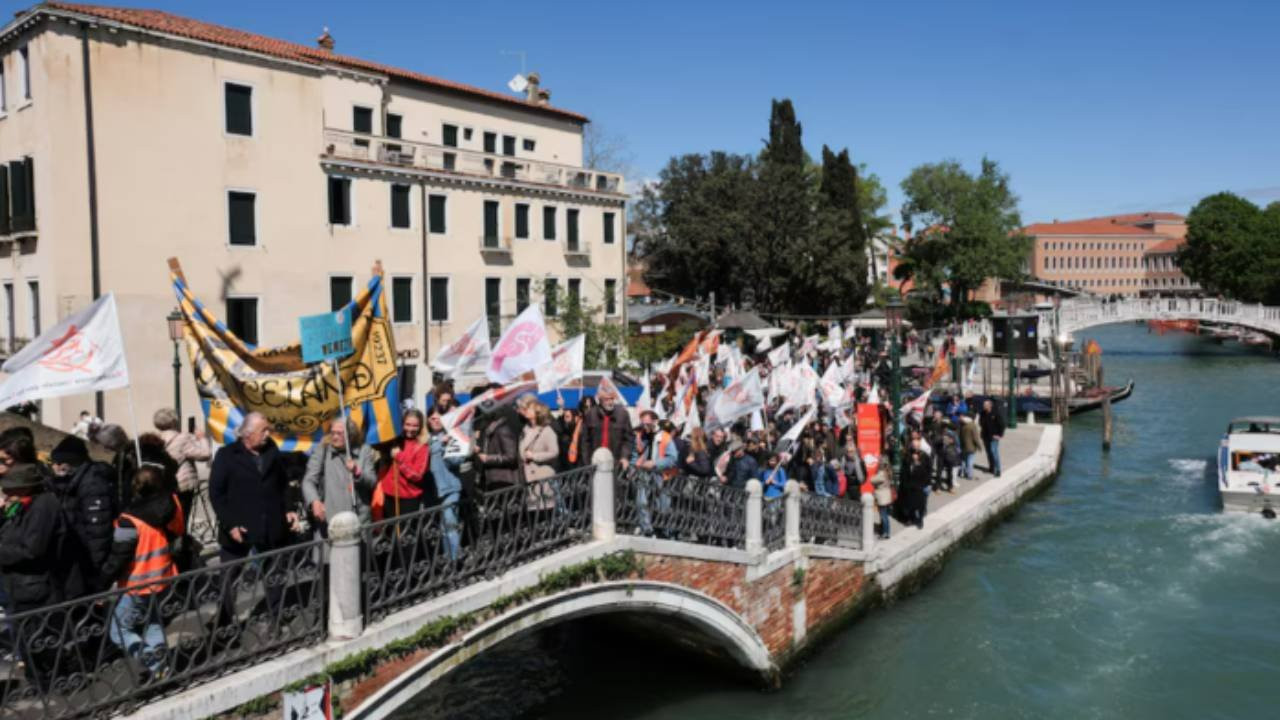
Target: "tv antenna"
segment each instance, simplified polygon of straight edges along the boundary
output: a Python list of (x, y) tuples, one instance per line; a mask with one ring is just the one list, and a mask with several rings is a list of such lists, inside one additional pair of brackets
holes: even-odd
[(499, 53), (504, 56), (511, 55), (515, 55), (519, 56), (521, 64), (520, 74), (523, 76), (527, 76), (526, 65), (527, 53), (523, 50), (503, 50)]

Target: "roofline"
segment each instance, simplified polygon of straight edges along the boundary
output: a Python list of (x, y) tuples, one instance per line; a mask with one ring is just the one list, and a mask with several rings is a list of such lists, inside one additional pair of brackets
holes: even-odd
[[(119, 31), (124, 30), (169, 41), (252, 58), (312, 72), (336, 71), (359, 75), (387, 84), (394, 82), (427, 88), (444, 93), (578, 123), (584, 125), (592, 122), (585, 115), (561, 108), (530, 104), (462, 83), (432, 83), (412, 77), (421, 73), (401, 68), (387, 67), (400, 72), (394, 75), (383, 72), (377, 72), (339, 61), (340, 55), (329, 61), (317, 55), (312, 62), (304, 62), (221, 43), (212, 42), (158, 30), (42, 2), (21, 12), (0, 30), (0, 45), (9, 37), (44, 17), (65, 19), (74, 23), (83, 23), (90, 27), (101, 26)], [(376, 65), (380, 63), (352, 57), (353, 60)], [(175, 15), (181, 18), (213, 25), (201, 20)], [(122, 10), (136, 10), (136, 8), (118, 8)], [(246, 30), (239, 31), (257, 35)]]
[(1158, 238), (1167, 239), (1167, 236), (1156, 233), (1101, 233), (1079, 232), (1030, 232), (1027, 228), (1023, 228), (1022, 232), (1027, 235), (1033, 237), (1047, 236), (1096, 237), (1132, 238), (1137, 237)]

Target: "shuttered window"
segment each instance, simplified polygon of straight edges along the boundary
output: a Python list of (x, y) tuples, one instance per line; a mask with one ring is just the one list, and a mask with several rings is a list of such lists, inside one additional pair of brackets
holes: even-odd
[(252, 87), (231, 83), (225, 83), (224, 88), (225, 126), (225, 133), (247, 136), (252, 136), (253, 132), (252, 111)]
[(253, 192), (231, 191), (228, 194), (228, 213), (229, 241), (231, 245), (251, 246), (256, 244), (256, 230), (255, 211), (256, 197)]
[(432, 277), (430, 281), (430, 322), (448, 322), (450, 318), (449, 309), (449, 277)]
[(458, 128), (456, 125), (444, 124), (442, 126), (442, 143), (444, 146), (457, 147), (458, 141)]
[(429, 195), (429, 232), (436, 234), (445, 234), (447, 231), (446, 214), (447, 196), (441, 195)]
[(412, 285), (412, 277), (393, 277), (392, 282), (392, 320), (396, 323), (413, 323)]
[(544, 239), (549, 240), (556, 240), (556, 208), (548, 206), (543, 208), (543, 221)]
[(501, 333), (501, 280), (497, 278), (485, 278), (485, 310), (491, 337), (498, 337)]
[(603, 242), (606, 244), (612, 244), (615, 240), (615, 213), (609, 212), (603, 213)]
[(397, 114), (392, 114), (388, 113), (386, 117), (386, 135), (390, 138), (402, 138), (402, 116)]
[(252, 345), (257, 345), (259, 340), (258, 333), (258, 298), (226, 298), (226, 325), (229, 330), (243, 341)]
[(30, 231), (35, 229), (35, 218), (33, 184), (34, 176), (32, 158), (27, 158), (10, 162), (8, 167), (9, 177), (9, 191), (10, 223), (12, 232)]
[(497, 136), (496, 133), (490, 132), (484, 132), (483, 137), (483, 151), (487, 153), (496, 153)]
[(558, 303), (558, 281), (553, 278), (549, 278), (544, 281), (544, 315), (548, 317), (554, 317), (557, 315)]
[(516, 153), (516, 138), (513, 136), (503, 136), (503, 154), (509, 156), (514, 156)]
[(353, 278), (350, 276), (330, 276), (331, 311), (336, 311), (342, 309), (352, 300), (353, 294)]
[(10, 212), (9, 171), (8, 166), (0, 164), (0, 236), (11, 232)]
[(579, 249), (579, 226), (578, 222), (579, 216), (579, 210), (575, 209), (569, 209), (566, 216), (567, 224), (567, 238), (568, 248), (575, 251)]
[(485, 201), (484, 206), (483, 227), (485, 244), (488, 246), (497, 246), (499, 239), (499, 205), (498, 201)]
[(529, 214), (530, 206), (527, 204), (515, 204), (515, 237), (521, 239), (529, 239)]
[(393, 228), (405, 229), (411, 227), (410, 200), (410, 186), (406, 185), (392, 184), (391, 189), (391, 224)]
[(524, 311), (530, 304), (530, 299), (531, 281), (527, 278), (519, 278), (516, 282), (516, 310), (517, 314)]
[(604, 288), (605, 298), (605, 309), (606, 315), (617, 315), (617, 279), (606, 279)]

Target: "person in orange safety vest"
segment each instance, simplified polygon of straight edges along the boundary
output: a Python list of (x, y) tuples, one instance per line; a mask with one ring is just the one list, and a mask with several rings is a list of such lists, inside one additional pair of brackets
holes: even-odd
[(163, 467), (144, 463), (133, 476), (133, 500), (116, 521), (111, 552), (104, 568), (104, 576), (116, 579), (121, 592), (113, 609), (109, 632), (110, 639), (143, 667), (144, 680), (158, 681), (169, 674), (168, 652), (159, 599), (171, 584), (165, 581), (177, 576), (178, 571), (174, 556), (174, 544), (184, 533), (185, 522), (178, 498), (167, 491)]

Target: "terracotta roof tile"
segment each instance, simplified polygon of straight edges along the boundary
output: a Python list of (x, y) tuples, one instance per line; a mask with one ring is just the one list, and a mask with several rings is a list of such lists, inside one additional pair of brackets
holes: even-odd
[(322, 49), (192, 19), (157, 10), (111, 7), (55, 1), (43, 3), (44, 8), (73, 12), (140, 28), (313, 65), (334, 65), (382, 74), (402, 80), (518, 106), (527, 110), (554, 115), (580, 122), (589, 122), (583, 115), (555, 107), (533, 105), (512, 96), (403, 69), (336, 53)]
[(1150, 254), (1155, 253), (1165, 253), (1174, 252), (1187, 242), (1182, 238), (1170, 238), (1147, 248), (1146, 253)]
[(1107, 220), (1081, 220), (1061, 222), (1032, 224), (1023, 229), (1025, 234), (1034, 236), (1039, 235), (1128, 235), (1152, 237), (1160, 237), (1155, 233), (1146, 229), (1132, 225), (1111, 222)]

